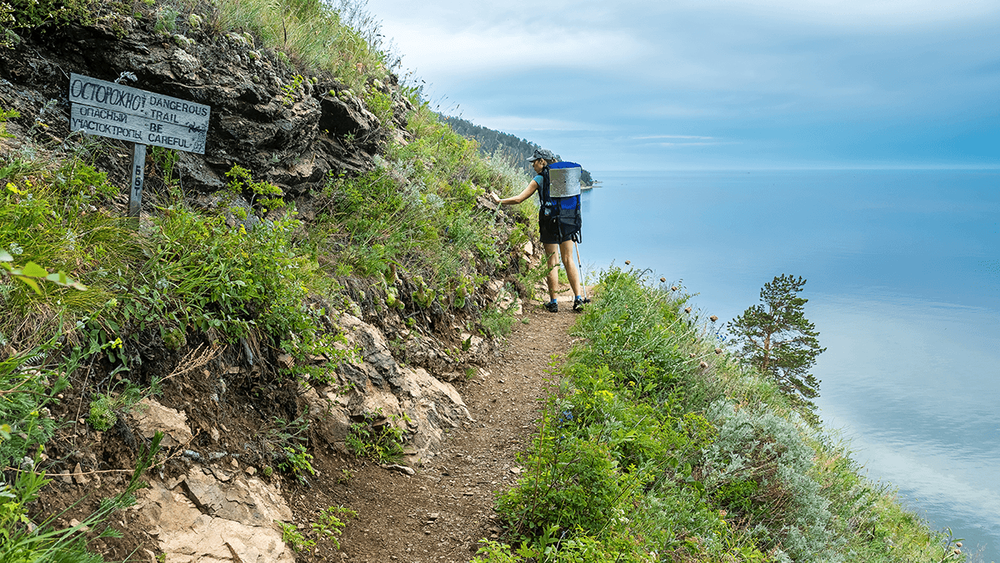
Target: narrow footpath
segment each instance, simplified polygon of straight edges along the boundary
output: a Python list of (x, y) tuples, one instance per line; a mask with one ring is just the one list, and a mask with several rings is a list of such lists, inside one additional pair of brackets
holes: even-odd
[(358, 511), (358, 517), (349, 522), (341, 539), (340, 561), (352, 563), (385, 563), (395, 561), (411, 563), (466, 563), (475, 556), (480, 538), (497, 538), (501, 528), (494, 518), (493, 504), (496, 492), (509, 488), (518, 478), (521, 470), (516, 459), (517, 453), (524, 450), (539, 418), (539, 411), (551, 380), (550, 365), (563, 360), (574, 340), (567, 333), (578, 316), (571, 311), (571, 302), (560, 300), (560, 313), (552, 314), (535, 305), (528, 305), (521, 322), (516, 321), (498, 363), (487, 368), (488, 375), (457, 384), (474, 421), (451, 431), (444, 451), (427, 461), (410, 476), (369, 463), (353, 472), (344, 505)]

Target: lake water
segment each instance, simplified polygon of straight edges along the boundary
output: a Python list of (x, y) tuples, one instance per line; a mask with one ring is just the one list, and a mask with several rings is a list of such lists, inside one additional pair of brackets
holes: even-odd
[(584, 270), (597, 271), (612, 263), (650, 270), (652, 278), (681, 282), (704, 317), (718, 314), (720, 326), (759, 301), (760, 287), (782, 273), (805, 277), (806, 314), (820, 332), (820, 344), (828, 348), (813, 370), (822, 383), (817, 403), (826, 427), (841, 430), (872, 479), (891, 482), (903, 502), (939, 530), (950, 528), (981, 561), (1000, 561), (1000, 291), (1000, 171), (891, 170), (826, 170), (814, 171), (591, 172), (602, 185), (583, 194), (584, 240), (580, 247)]

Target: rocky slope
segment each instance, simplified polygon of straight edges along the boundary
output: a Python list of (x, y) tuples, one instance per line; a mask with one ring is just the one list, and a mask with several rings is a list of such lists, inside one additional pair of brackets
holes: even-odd
[[(328, 387), (278, 379), (277, 369), (294, 360), (251, 340), (219, 345), (205, 335), (189, 338), (189, 346), (172, 352), (155, 338), (142, 340), (140, 382), (163, 377), (163, 392), (103, 433), (84, 423), (89, 384), (112, 377), (103, 362), (71, 375), (72, 384), (50, 414), (65, 423), (55, 439), (46, 446), (42, 469), (57, 477), (33, 509), (39, 518), (70, 508), (56, 522), (67, 526), (122, 486), (143, 445), (156, 431), (165, 432), (163, 455), (137, 508), (115, 518), (113, 525), (124, 537), (95, 539), (93, 544), (110, 558), (124, 558), (134, 552), (139, 560), (257, 562), (329, 557), (337, 550), (328, 544), (298, 555), (290, 549), (274, 521), (290, 522), (307, 532), (317, 504), (292, 501), (291, 495), (315, 492), (316, 502), (341, 503), (327, 491), (348, 485), (352, 474), (370, 465), (348, 453), (345, 441), (352, 424), (397, 428), (406, 438), (405, 465), (386, 469), (408, 474), (443, 451), (447, 433), (474, 421), (459, 389), (469, 381), (482, 381), (498, 352), (497, 344), (468, 332), (464, 320), (449, 312), (428, 312), (410, 323), (382, 308), (360, 280), (347, 288), (344, 308), (329, 307), (325, 323), (342, 331), (359, 356), (339, 367)], [(368, 84), (393, 98), (393, 124), (383, 124), (344, 85), (321, 73), (304, 79), (295, 68), (245, 34), (212, 35), (193, 25), (167, 35), (153, 30), (151, 20), (122, 19), (115, 28), (70, 26), (39, 30), (12, 49), (0, 52), (0, 107), (21, 114), (7, 123), (1, 151), (71, 150), (75, 144), (102, 143), (98, 163), (114, 182), (127, 187), (131, 148), (128, 144), (69, 132), (68, 82), (71, 72), (110, 81), (122, 78), (130, 86), (208, 105), (212, 107), (206, 154), (180, 153), (177, 168), (184, 191), (205, 205), (226, 182), (225, 173), (236, 163), (276, 186), (309, 217), (310, 195), (331, 174), (368, 171), (388, 139), (406, 143), (405, 115), (413, 107), (396, 90), (394, 76)], [(315, 474), (304, 470), (295, 477), (274, 471), (273, 444), (288, 432), (308, 436)], [(519, 304), (519, 297), (505, 293), (503, 279), (489, 282), (472, 297), (482, 303)], [(157, 187), (155, 173), (147, 182), (153, 203)], [(537, 261), (537, 249), (527, 245), (524, 257)], [(117, 212), (124, 212), (124, 195), (116, 202)], [(157, 212), (147, 200), (144, 214)]]
[[(14, 122), (28, 128), (40, 122), (54, 142), (64, 140), (69, 133), (68, 92), (70, 72), (110, 81), (121, 79), (126, 85), (208, 105), (212, 110), (205, 156), (180, 152), (179, 170), (186, 190), (213, 191), (225, 185), (225, 174), (235, 162), (284, 189), (289, 196), (299, 196), (320, 185), (329, 171), (359, 172), (371, 168), (373, 158), (388, 135), (406, 136), (404, 116), (411, 107), (406, 97), (394, 96), (397, 130), (383, 128), (358, 97), (343, 94), (347, 88), (329, 76), (315, 75), (306, 80), (271, 50), (257, 47), (249, 34), (228, 33), (217, 37), (192, 26), (173, 34), (152, 31), (152, 22), (124, 18), (120, 28), (67, 26), (40, 31), (0, 57), (0, 100), (6, 108), (20, 111), (22, 118)], [(390, 94), (391, 74), (380, 88)]]

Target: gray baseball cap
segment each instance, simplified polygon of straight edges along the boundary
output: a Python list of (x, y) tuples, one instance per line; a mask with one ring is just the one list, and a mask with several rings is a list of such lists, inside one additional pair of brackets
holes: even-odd
[(532, 156), (528, 160), (529, 162), (533, 162), (540, 159), (543, 159), (551, 161), (557, 159), (556, 155), (547, 149), (542, 149), (540, 148), (535, 150)]

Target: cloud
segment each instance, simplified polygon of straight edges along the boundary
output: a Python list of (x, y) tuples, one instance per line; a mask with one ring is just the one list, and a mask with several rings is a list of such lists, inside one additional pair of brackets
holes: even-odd
[(506, 116), (490, 116), (484, 119), (490, 123), (489, 127), (503, 131), (555, 131), (570, 132), (595, 131), (594, 125), (589, 123), (543, 118), (532, 118), (515, 115)]
[(986, 17), (996, 17), (1000, 12), (1000, 6), (993, 0), (968, 0), (956, 3), (941, 2), (937, 0), (882, 0), (875, 2), (868, 0), (810, 0), (806, 2), (799, 0), (725, 0), (714, 3), (765, 15), (774, 18), (818, 23), (822, 25), (850, 28), (936, 26), (948, 23), (965, 21)]
[[(450, 0), (370, 0), (370, 9), (383, 20), (384, 34), (394, 39), (404, 57), (403, 65), (429, 84), (425, 93), (432, 99), (446, 96), (460, 106), (464, 118), (538, 142), (596, 152), (593, 158), (628, 158), (629, 151), (639, 151), (647, 163), (655, 160), (655, 147), (671, 152), (700, 142), (716, 162), (781, 160), (819, 163), (845, 160), (938, 165), (996, 164), (1000, 153), (1000, 118), (995, 101), (1000, 85), (1000, 4), (994, 0), (970, 0), (957, 4), (926, 0), (691, 0), (551, 1), (543, 7), (521, 0), (471, 6)], [(666, 130), (706, 139), (651, 138)]]
[(631, 137), (635, 140), (647, 140), (670, 139), (695, 140), (713, 140), (714, 137), (686, 135), (648, 135), (642, 136)]
[(534, 4), (507, 4), (489, 4), (470, 11), (466, 5), (457, 6), (446, 2), (412, 4), (420, 9), (415, 11), (408, 2), (404, 7), (388, 2), (376, 2), (377, 5), (393, 4), (396, 17), (382, 21), (383, 31), (403, 49), (404, 64), (411, 64), (434, 80), (444, 77), (448, 80), (520, 69), (528, 76), (534, 69), (550, 67), (573, 68), (605, 68), (623, 59), (635, 58), (641, 43), (623, 28), (610, 27), (598, 28), (581, 27), (556, 18), (532, 22), (530, 13), (539, 11)]

